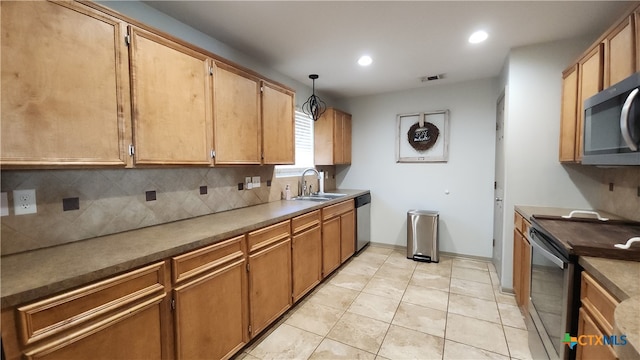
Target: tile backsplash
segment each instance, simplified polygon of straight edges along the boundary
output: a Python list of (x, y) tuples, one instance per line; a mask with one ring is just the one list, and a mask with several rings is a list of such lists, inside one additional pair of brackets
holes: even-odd
[(640, 166), (635, 166), (631, 167), (609, 168), (602, 169), (602, 179), (597, 204), (597, 208), (601, 209), (632, 220), (640, 221)]
[[(273, 165), (245, 167), (209, 168), (61, 170), (1, 171), (1, 191), (8, 193), (10, 215), (1, 217), (1, 254), (6, 255), (140, 228), (263, 203), (280, 200), (286, 184), (290, 185), (293, 194), (297, 193), (297, 178), (275, 178)], [(12, 207), (13, 201), (12, 190), (36, 189), (37, 214), (16, 216)], [(262, 184), (259, 188), (238, 190), (238, 183), (244, 183), (245, 177), (259, 176)], [(325, 183), (325, 189), (335, 189), (335, 167), (318, 167), (330, 174)]]

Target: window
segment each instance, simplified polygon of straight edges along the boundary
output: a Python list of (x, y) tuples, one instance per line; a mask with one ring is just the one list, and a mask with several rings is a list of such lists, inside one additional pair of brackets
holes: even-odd
[(312, 118), (306, 114), (300, 111), (295, 111), (295, 165), (276, 165), (275, 169), (276, 177), (300, 176), (303, 170), (310, 167), (314, 167), (314, 123)]

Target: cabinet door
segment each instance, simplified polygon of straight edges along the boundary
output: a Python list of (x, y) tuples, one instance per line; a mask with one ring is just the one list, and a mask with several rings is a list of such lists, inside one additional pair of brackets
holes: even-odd
[(293, 301), (296, 302), (304, 295), (315, 287), (322, 280), (322, 242), (320, 226), (317, 225), (299, 234), (293, 236), (292, 243), (292, 261)]
[(214, 78), (214, 138), (215, 164), (261, 164), (261, 159), (260, 88), (259, 79), (223, 63), (216, 62)]
[(342, 125), (343, 133), (343, 164), (351, 164), (352, 144), (352, 116), (349, 114), (344, 114), (343, 119), (343, 127)]
[(347, 260), (354, 254), (355, 250), (355, 212), (352, 210), (340, 216), (341, 228), (341, 262), (343, 263)]
[(341, 264), (341, 230), (340, 217), (338, 216), (324, 221), (322, 227), (322, 243), (323, 265), (323, 277), (326, 277)]
[(251, 336), (255, 336), (289, 308), (292, 302), (291, 279), (291, 240), (288, 238), (283, 241), (250, 255), (249, 260), (249, 279)]
[[(576, 359), (579, 360), (586, 360), (590, 359), (597, 360), (614, 360), (618, 358), (610, 345), (586, 346), (582, 346), (577, 344)], [(599, 329), (594, 320), (584, 308), (580, 308), (578, 322), (578, 335), (599, 336), (601, 337), (605, 335), (609, 336), (611, 334), (605, 334)], [(590, 341), (588, 337), (586, 341)]]
[(588, 98), (598, 93), (603, 87), (603, 44), (601, 43), (596, 46), (584, 57), (580, 60), (578, 73), (579, 77), (579, 105), (578, 103), (579, 112), (577, 126), (576, 157), (576, 161), (581, 161), (583, 152), (583, 137), (584, 115), (584, 101)]
[(334, 165), (334, 137), (335, 115), (336, 113), (333, 108), (329, 108), (314, 124), (314, 161), (316, 165)]
[(521, 257), (521, 281), (520, 279), (521, 306), (526, 309), (528, 308), (529, 300), (530, 296), (531, 278), (531, 246), (526, 237), (522, 236)]
[(559, 162), (575, 162), (576, 158), (576, 143), (580, 134), (576, 130), (577, 125), (578, 85), (578, 65), (576, 64), (563, 72), (562, 91), (561, 129), (560, 130), (560, 141)]
[(192, 282), (175, 288), (174, 295), (175, 302), (176, 358), (181, 359), (219, 359), (228, 358), (232, 355), (247, 342), (247, 323), (245, 318), (246, 280), (246, 263), (244, 257)]
[(604, 88), (613, 85), (623, 80), (634, 73), (636, 68), (635, 49), (636, 44), (634, 26), (634, 18), (632, 14), (619, 24), (604, 40), (605, 46), (605, 71)]
[(209, 63), (206, 56), (173, 42), (140, 29), (130, 27), (131, 47), (132, 91), (135, 150), (135, 160), (137, 164), (211, 164), (210, 151), (212, 147), (212, 132)]
[(125, 120), (129, 117), (127, 50), (124, 40), (126, 25), (118, 20), (76, 3), (2, 1), (1, 6), (1, 101), (0, 110), (1, 122), (0, 161), (2, 165), (81, 165), (124, 166), (129, 161), (124, 148), (129, 145), (125, 138), (130, 135), (130, 126)]
[(175, 310), (173, 313), (175, 321), (175, 357), (179, 359), (227, 358), (248, 342), (248, 290), (246, 271), (246, 244), (244, 236), (239, 236), (172, 258), (172, 277), (174, 285)]
[(521, 283), (522, 277), (522, 261), (521, 257), (522, 251), (522, 247), (521, 234), (516, 230), (514, 230), (514, 238), (513, 261), (513, 288), (517, 304), (522, 306), (522, 287)]
[(263, 81), (262, 92), (262, 124), (263, 164), (295, 164), (295, 159), (294, 154), (295, 142), (294, 93)]
[(160, 328), (161, 306), (156, 303), (124, 315), (116, 321), (106, 324), (95, 332), (84, 337), (74, 337), (69, 339), (61, 344), (50, 349), (36, 349), (26, 354), (26, 359), (60, 360), (81, 359), (102, 359), (106, 360), (117, 359), (162, 359), (161, 348), (161, 332)]
[(334, 130), (333, 137), (333, 164), (344, 164), (344, 135), (343, 131), (344, 117), (344, 113), (339, 111), (335, 111), (334, 117), (334, 121), (333, 130)]

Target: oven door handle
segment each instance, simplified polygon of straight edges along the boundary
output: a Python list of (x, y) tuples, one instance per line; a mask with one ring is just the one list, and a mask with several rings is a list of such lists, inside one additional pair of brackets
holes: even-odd
[(545, 257), (560, 268), (564, 270), (567, 266), (566, 262), (562, 259), (553, 254), (543, 247), (536, 241), (535, 236), (532, 235), (534, 234), (530, 234), (529, 239), (531, 245), (536, 247)]

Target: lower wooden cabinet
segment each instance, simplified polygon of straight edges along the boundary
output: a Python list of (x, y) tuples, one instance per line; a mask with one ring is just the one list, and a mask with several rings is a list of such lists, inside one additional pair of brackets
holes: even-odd
[(292, 292), (293, 302), (297, 301), (303, 296), (314, 288), (322, 279), (322, 242), (320, 222), (320, 209), (292, 219), (292, 229), (293, 233), (292, 244)]
[(345, 261), (355, 253), (355, 221), (354, 200), (349, 200), (337, 204), (328, 206), (322, 209), (322, 216), (323, 220), (322, 227), (323, 277), (327, 277), (331, 272), (337, 268)]
[(340, 255), (341, 246), (340, 241), (340, 235), (341, 231), (340, 222), (340, 217), (335, 217), (328, 220), (324, 220), (322, 226), (322, 270), (323, 278), (328, 276), (332, 271), (339, 267), (341, 262)]
[[(580, 294), (581, 302), (581, 307), (579, 311), (578, 326), (578, 339), (582, 335), (609, 336), (613, 333), (613, 321), (615, 308), (620, 302), (615, 298), (594, 279), (586, 272), (582, 272), (581, 277), (581, 290)], [(577, 345), (576, 359), (597, 359), (597, 360), (618, 359), (611, 345), (583, 346)]]
[(355, 252), (355, 210), (351, 210), (340, 216), (341, 224), (341, 263), (343, 263), (351, 257)]
[(30, 359), (114, 359), (119, 358), (152, 359), (169, 358), (163, 346), (163, 335), (166, 323), (163, 318), (167, 299), (164, 283), (165, 275), (165, 263), (160, 262), (71, 291), (12, 309), (5, 309), (2, 313), (2, 327), (3, 344), (7, 359), (25, 358)]
[(289, 220), (252, 232), (248, 234), (249, 254), (249, 288), (250, 310), (250, 333), (252, 337), (260, 332), (286, 311), (292, 305), (291, 286), (291, 252), (290, 221)]
[(248, 321), (246, 263), (244, 236), (240, 236), (190, 253), (173, 258), (174, 279), (175, 285), (173, 295), (174, 305), (175, 339), (176, 359), (227, 359), (248, 342)]
[(529, 222), (516, 212), (514, 218), (514, 241), (513, 264), (513, 287), (517, 304), (521, 307), (527, 308), (530, 295), (531, 273), (531, 246), (527, 238), (528, 230), (530, 226)]
[(312, 290), (320, 281), (353, 255), (355, 248), (355, 213), (353, 200), (347, 200), (202, 248), (113, 277), (28, 304), (2, 310), (2, 342), (7, 359), (229, 359), (291, 307), (293, 303)]

